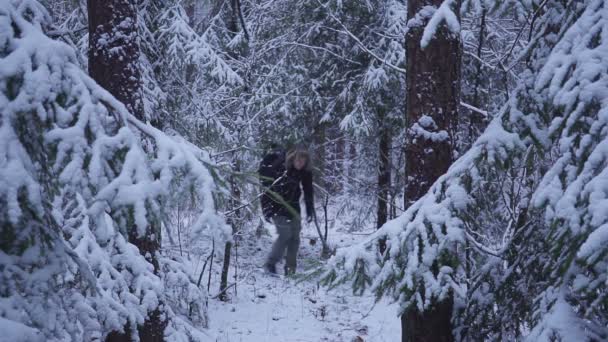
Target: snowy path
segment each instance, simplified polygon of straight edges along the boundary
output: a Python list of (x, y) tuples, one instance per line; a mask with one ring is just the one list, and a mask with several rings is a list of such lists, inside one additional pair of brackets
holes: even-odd
[[(239, 260), (239, 276), (248, 275), (247, 279), (241, 279), (236, 297), (231, 292), (231, 301), (226, 303), (211, 299), (209, 306), (210, 325), (209, 332), (215, 341), (225, 342), (288, 341), (395, 341), (400, 340), (400, 328), (395, 306), (380, 302), (375, 305), (371, 296), (355, 297), (348, 287), (328, 291), (324, 288), (318, 288), (314, 279), (299, 282), (295, 279), (274, 277), (264, 273), (259, 267), (263, 262), (266, 253), (269, 249), (273, 237), (265, 237), (258, 239), (249, 239), (243, 242), (239, 254), (248, 255), (248, 260)], [(320, 253), (318, 244), (312, 247), (306, 237), (315, 235), (311, 228), (304, 228), (299, 257), (299, 272), (305, 272), (306, 266), (316, 262)], [(341, 245), (352, 244), (359, 236), (331, 232), (330, 239)], [(277, 265), (280, 271), (283, 265)]]

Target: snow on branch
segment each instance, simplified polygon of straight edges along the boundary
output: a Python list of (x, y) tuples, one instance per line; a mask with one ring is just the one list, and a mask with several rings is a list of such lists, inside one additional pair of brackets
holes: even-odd
[(183, 8), (179, 5), (175, 5), (174, 7), (168, 10), (159, 17), (160, 26), (157, 39), (159, 44), (166, 49), (165, 53), (170, 56), (169, 63), (172, 66), (178, 66), (184, 63), (189, 63), (199, 65), (203, 70), (207, 71), (212, 78), (218, 82), (234, 86), (243, 84), (243, 80), (218, 54), (207, 41), (204, 35), (200, 35), (187, 23), (187, 17)]
[[(497, 162), (525, 153), (525, 146), (518, 136), (505, 130), (497, 117), (474, 147), (452, 165), (446, 174), (440, 177), (433, 185), (427, 194), (413, 204), (399, 218), (388, 222), (366, 241), (357, 246), (338, 251), (337, 255), (330, 261), (330, 267), (324, 278), (329, 284), (337, 284), (348, 281), (353, 281), (357, 291), (367, 288), (380, 295), (385, 295), (399, 302), (401, 311), (413, 306), (421, 310), (433, 305), (434, 301), (442, 299), (451, 291), (462, 300), (466, 294), (466, 288), (463, 282), (465, 276), (462, 266), (455, 255), (465, 242), (467, 217), (463, 214), (472, 208), (479, 199), (472, 195), (477, 191), (465, 185), (471, 177), (477, 179), (494, 168), (475, 165), (481, 161), (493, 160)], [(380, 240), (386, 241), (387, 251), (382, 255), (378, 248)], [(357, 283), (355, 279), (368, 279)], [(406, 288), (409, 295), (402, 293)], [(492, 250), (486, 247), (478, 246), (487, 250)]]
[[(9, 241), (0, 245), (0, 315), (12, 321), (35, 327), (47, 341), (104, 339), (109, 332), (132, 326), (134, 335), (150, 312), (160, 307), (168, 322), (167, 334), (182, 340), (205, 340), (204, 334), (197, 334), (196, 328), (206, 324), (205, 308), (201, 305), (206, 294), (195, 285), (179, 262), (158, 256), (159, 270), (129, 240), (132, 235), (159, 234), (164, 207), (175, 184), (191, 193), (200, 207), (200, 214), (194, 228), (198, 236), (213, 236), (218, 241), (230, 239), (231, 231), (215, 208), (214, 197), (217, 191), (215, 169), (207, 153), (179, 137), (172, 137), (138, 120), (108, 92), (97, 84), (79, 67), (74, 50), (68, 45), (48, 38), (44, 33), (46, 12), (38, 2), (26, 1), (0, 2), (0, 77), (0, 225)], [(178, 287), (189, 294), (185, 297), (173, 290)]]
[(435, 35), (440, 26), (444, 21), (450, 31), (454, 34), (458, 36), (460, 35), (460, 24), (458, 18), (451, 8), (455, 2), (454, 0), (444, 0), (440, 7), (433, 12), (431, 18), (425, 28), (420, 42), (423, 49), (426, 48)]
[(358, 46), (364, 51), (377, 60), (391, 69), (395, 71), (400, 73), (405, 74), (406, 70), (404, 68), (397, 66), (393, 64), (385, 58), (382, 58), (365, 46), (365, 44), (354, 34), (347, 28), (344, 24), (333, 12), (328, 5), (323, 4), (320, 0), (317, 0), (320, 6), (324, 8), (327, 12), (330, 17), (343, 29), (341, 30), (334, 30), (337, 32), (348, 36), (355, 41)]
[[(410, 206), (400, 217), (388, 222), (366, 241), (349, 249), (338, 250), (323, 279), (328, 284), (352, 283), (357, 294), (367, 287), (380, 297), (388, 296), (399, 304), (401, 312), (410, 309), (424, 310), (451, 291), (455, 301), (466, 304), (469, 316), (467, 329), (476, 330), (476, 320), (485, 318), (488, 313), (520, 315), (512, 312), (513, 294), (532, 297), (529, 321), (529, 341), (576, 340), (602, 340), (606, 338), (608, 317), (602, 303), (608, 299), (605, 289), (608, 282), (608, 254), (606, 250), (608, 219), (606, 208), (608, 201), (608, 41), (608, 4), (603, 0), (587, 0), (585, 4), (549, 2), (540, 22), (554, 32), (542, 30), (531, 40), (537, 46), (518, 85), (503, 108), (468, 152), (455, 161), (446, 173), (435, 182), (424, 196)], [(466, 271), (465, 264), (478, 257), (484, 262)], [(528, 274), (533, 267), (542, 268), (541, 274)], [(464, 254), (465, 249), (478, 254), (472, 258)], [(452, 15), (444, 13), (436, 16), (443, 20)], [(387, 246), (384, 252), (379, 247), (380, 240)], [(502, 326), (493, 336), (503, 336)]]

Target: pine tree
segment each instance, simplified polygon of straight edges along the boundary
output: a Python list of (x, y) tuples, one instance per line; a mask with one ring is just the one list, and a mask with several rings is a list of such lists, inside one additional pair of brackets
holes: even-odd
[[(605, 32), (608, 22), (606, 2), (602, 0), (589, 0), (581, 3), (565, 1), (545, 2), (533, 10), (538, 13), (529, 46), (516, 58), (528, 61), (517, 87), (481, 137), (400, 217), (388, 223), (373, 237), (361, 245), (338, 253), (324, 279), (331, 284), (352, 282), (357, 293), (368, 287), (380, 297), (388, 296), (398, 302), (402, 310), (413, 308), (423, 309), (433, 305), (431, 298), (445, 298), (452, 293), (455, 306), (453, 313), (454, 337), (463, 340), (598, 341), (606, 339), (606, 258), (608, 254), (605, 245), (606, 216), (599, 209), (606, 199), (605, 180), (607, 161), (604, 147), (607, 138), (606, 101), (606, 83), (608, 72)], [(386, 239), (387, 252), (380, 254), (376, 248), (378, 239)]]
[(196, 287), (181, 263), (156, 253), (156, 265), (150, 261), (153, 256), (141, 254), (139, 248), (129, 242), (130, 233), (144, 234), (150, 225), (160, 225), (170, 192), (178, 188), (190, 194), (199, 205), (200, 215), (192, 228), (197, 236), (212, 235), (219, 241), (229, 238), (229, 230), (215, 211), (213, 194), (216, 189), (208, 154), (178, 137), (170, 137), (137, 119), (126, 107), (82, 71), (74, 51), (70, 46), (50, 39), (43, 33), (49, 26), (48, 12), (36, 1), (13, 1), (0, 4), (2, 48), (1, 58), (0, 93), (0, 156), (1, 190), (0, 223), (3, 235), (0, 255), (1, 299), (0, 316), (20, 327), (27, 336), (34, 334), (47, 341), (80, 340), (103, 340), (118, 333), (126, 339), (143, 339), (147, 331), (137, 331), (150, 315), (159, 309), (166, 323), (160, 338), (200, 340), (207, 338), (198, 329), (206, 324), (205, 294)]
[[(88, 2), (89, 34), (89, 73), (94, 80), (126, 106), (128, 111), (141, 121), (145, 120), (142, 96), (142, 88), (139, 62), (140, 58), (137, 9), (133, 2), (126, 0), (101, 1), (92, 0)], [(154, 273), (159, 274), (158, 255), (161, 235), (159, 219), (154, 219), (149, 226), (142, 229), (135, 226), (128, 228), (129, 242), (137, 246), (140, 252), (154, 267)], [(163, 340), (164, 330), (167, 323), (161, 317), (160, 309), (155, 309), (148, 314), (142, 326), (138, 326), (140, 340), (154, 342)], [(109, 334), (107, 341), (121, 341), (128, 340), (129, 331), (128, 326), (122, 334), (117, 333)], [(162, 301), (157, 304), (162, 306)]]

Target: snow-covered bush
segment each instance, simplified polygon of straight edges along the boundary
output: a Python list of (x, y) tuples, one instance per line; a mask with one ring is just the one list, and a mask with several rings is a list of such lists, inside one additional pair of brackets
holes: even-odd
[[(433, 185), (428, 193), (359, 247), (338, 252), (324, 280), (331, 284), (352, 282), (357, 292), (369, 288), (380, 296), (389, 296), (399, 303), (401, 312), (413, 308), (423, 311), (452, 294), (455, 300), (456, 337), (470, 340), (512, 340), (523, 336), (531, 341), (595, 341), (608, 339), (607, 281), (608, 271), (607, 215), (608, 185), (608, 91), (608, 4), (602, 0), (589, 0), (578, 2), (547, 2), (540, 13), (531, 42), (524, 52), (528, 63), (516, 90), (485, 132), (461, 158)], [(386, 239), (386, 252), (380, 253), (377, 242)]]
[(137, 247), (129, 242), (133, 236), (149, 235), (159, 243), (164, 203), (173, 184), (179, 182), (181, 188), (187, 188), (200, 206), (200, 215), (192, 228), (199, 236), (208, 235), (219, 241), (229, 238), (229, 232), (222, 218), (216, 215), (213, 194), (216, 188), (208, 155), (179, 137), (170, 137), (133, 117), (126, 108), (92, 80), (78, 65), (75, 51), (66, 44), (48, 38), (44, 32), (49, 16), (38, 2), (10, 0), (0, 3), (0, 311), (2, 327), (18, 328), (31, 335), (34, 328), (42, 340), (103, 340), (108, 333), (131, 326), (130, 334), (137, 334), (137, 328), (153, 310), (160, 309), (168, 324), (164, 334), (176, 340), (204, 339), (195, 327), (206, 324), (204, 305), (205, 293), (196, 287), (179, 263), (161, 256), (141, 255)]

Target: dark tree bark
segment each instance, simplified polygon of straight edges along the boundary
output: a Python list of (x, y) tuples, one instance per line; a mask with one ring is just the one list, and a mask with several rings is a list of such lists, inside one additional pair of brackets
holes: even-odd
[(125, 105), (129, 111), (139, 119), (145, 121), (143, 106), (141, 77), (139, 67), (139, 59), (140, 53), (138, 39), (136, 2), (125, 0), (88, 0), (89, 40), (89, 74), (99, 84)]
[(335, 176), (334, 187), (337, 192), (341, 192), (343, 189), (343, 184), (339, 180), (343, 179), (344, 167), (344, 161), (346, 154), (346, 147), (345, 138), (337, 136), (341, 133), (337, 127), (334, 131), (334, 135), (337, 139), (335, 147), (335, 153), (334, 164)]
[[(327, 123), (320, 123), (314, 127), (313, 132), (313, 144), (312, 155), (314, 164), (314, 178), (316, 183), (321, 187), (325, 189), (327, 186), (324, 181), (327, 176), (330, 175), (329, 171), (327, 167), (328, 162), (327, 153), (326, 143), (327, 131)], [(314, 118), (314, 114), (310, 116)]]
[[(228, 279), (233, 243), (231, 242), (226, 242), (225, 245), (223, 265), (220, 280), (220, 290), (219, 299), (226, 302), (229, 298), (227, 293), (228, 287)], [(238, 208), (241, 204), (240, 198), (241, 194), (238, 182), (235, 176), (233, 175), (230, 180), (231, 186), (231, 194), (232, 198), (230, 201), (230, 208)], [(238, 244), (238, 233), (241, 222), (240, 211), (239, 209), (235, 209), (231, 216), (227, 219), (232, 226), (233, 240), (235, 244)], [(240, 173), (240, 163), (238, 154), (235, 154), (233, 162), (233, 169), (234, 173)], [(236, 276), (236, 270), (235, 272), (235, 278)]]
[[(220, 288), (219, 299), (222, 301), (228, 301), (229, 297), (227, 292), (228, 288), (228, 278), (230, 263), (232, 244), (231, 242), (226, 242), (224, 250), (224, 257), (220, 280)], [(234, 230), (234, 224), (233, 226), (233, 232)]]
[(486, 21), (486, 11), (485, 6), (482, 10), (479, 37), (479, 41), (477, 51), (476, 70), (474, 86), (474, 92), (473, 96), (472, 105), (480, 108), (479, 89), (481, 85), (483, 73), (482, 72), (483, 67), (482, 58), (482, 51), (484, 42)]
[(389, 130), (386, 128), (382, 128), (379, 144), (379, 160), (378, 181), (377, 214), (377, 228), (379, 228), (387, 222), (388, 218), (389, 193), (391, 181), (391, 165), (390, 152), (391, 138)]
[[(138, 39), (136, 2), (125, 0), (88, 0), (89, 38), (89, 73), (94, 80), (124, 104), (129, 111), (140, 120), (145, 121), (142, 94), (142, 85), (139, 67), (139, 59), (140, 53)], [(157, 254), (160, 248), (160, 226), (150, 225), (144, 235), (140, 236), (135, 228), (131, 229), (128, 238), (139, 250), (154, 267), (155, 274), (159, 272), (159, 264), (157, 258)], [(153, 342), (163, 341), (166, 322), (159, 308), (149, 313), (144, 323), (136, 328), (139, 333), (140, 341)], [(105, 341), (117, 342), (130, 341), (130, 327), (126, 326), (123, 332), (111, 332)]]
[(449, 297), (448, 299), (436, 304), (427, 311), (421, 313), (416, 310), (409, 310), (401, 317), (402, 337), (402, 342), (449, 342), (454, 341), (451, 320), (453, 304), (453, 298)]
[[(456, 128), (460, 95), (460, 78), (461, 50), (459, 34), (452, 34), (443, 22), (426, 48), (421, 48), (421, 40), (424, 28), (428, 21), (427, 17), (420, 25), (411, 27), (406, 36), (406, 119), (408, 134), (406, 145), (406, 169), (405, 204), (406, 208), (425, 194), (438, 177), (445, 173), (452, 162), (454, 146), (454, 132)], [(450, 294), (444, 301), (435, 303), (430, 309), (420, 313), (415, 307), (407, 309), (402, 315), (402, 341), (412, 342), (431, 341), (436, 342), (453, 341), (451, 319), (453, 304), (453, 299)], [(426, 6), (433, 6), (437, 8), (442, 4), (443, 0), (408, 0), (408, 20), (413, 19)], [(459, 4), (455, 4), (454, 11), (458, 13)]]
[[(454, 141), (454, 131), (456, 127), (460, 93), (460, 38), (450, 33), (445, 25), (441, 26), (433, 39), (426, 48), (422, 49), (420, 43), (425, 23), (419, 26), (411, 28), (406, 36), (406, 54), (407, 58), (406, 81), (406, 120), (409, 131), (406, 149), (406, 173), (405, 206), (407, 207), (425, 194), (436, 179), (445, 173), (452, 161)], [(439, 6), (443, 0), (414, 0), (408, 2), (408, 20), (414, 17), (422, 7), (430, 5)], [(412, 128), (417, 125), (427, 131), (438, 134), (447, 133), (447, 139), (431, 139), (420, 134)], [(419, 121), (422, 116), (431, 117), (434, 122), (430, 123), (426, 120)]]
[[(380, 129), (380, 135), (378, 148), (379, 158), (377, 200), (377, 227), (378, 229), (388, 221), (389, 207), (389, 197), (391, 182), (391, 163), (390, 152), (391, 142), (392, 142), (390, 129), (385, 122), (385, 118), (383, 110), (381, 108), (378, 116)], [(384, 253), (386, 246), (386, 242), (383, 238), (379, 243), (380, 252)]]

